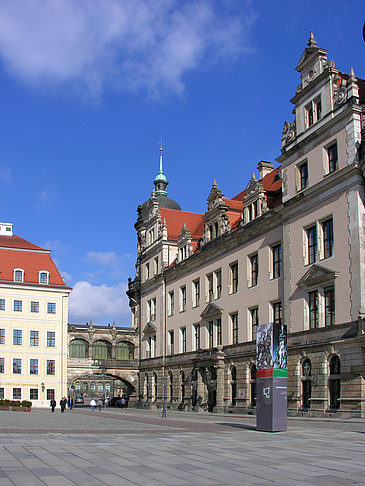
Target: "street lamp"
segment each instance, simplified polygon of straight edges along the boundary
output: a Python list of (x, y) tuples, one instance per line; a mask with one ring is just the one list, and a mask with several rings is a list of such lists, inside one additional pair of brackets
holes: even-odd
[(162, 414), (162, 418), (166, 418), (166, 375), (163, 375), (162, 379), (163, 381), (163, 403)]

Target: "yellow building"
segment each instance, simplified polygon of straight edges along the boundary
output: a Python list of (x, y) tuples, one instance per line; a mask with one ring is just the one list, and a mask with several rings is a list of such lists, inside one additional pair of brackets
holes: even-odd
[(67, 394), (67, 345), (68, 299), (71, 288), (66, 286), (50, 255), (50, 251), (37, 246), (13, 234), (12, 224), (0, 222), (0, 398), (15, 400), (30, 400), (34, 406), (48, 406), (50, 399), (55, 398), (57, 402)]

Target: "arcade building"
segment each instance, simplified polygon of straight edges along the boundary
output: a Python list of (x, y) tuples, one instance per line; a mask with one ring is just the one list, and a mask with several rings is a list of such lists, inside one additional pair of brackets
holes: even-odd
[(358, 416), (365, 413), (365, 267), (364, 263), (365, 81), (356, 77), (353, 69), (347, 74), (335, 67), (335, 63), (327, 58), (327, 51), (318, 46), (312, 33), (296, 67), (300, 80), (291, 99), (294, 117), (284, 125), (277, 164), (261, 160), (249, 183), (235, 195), (226, 198), (214, 179), (208, 198), (207, 211), (203, 214), (183, 211), (178, 203), (167, 196), (167, 180), (163, 172), (161, 148), (159, 170), (151, 197), (137, 208), (138, 216), (135, 224), (138, 240), (136, 275), (129, 283), (128, 293), (132, 315), (132, 326), (138, 334), (140, 352), (135, 394), (138, 406), (152, 408), (161, 406), (164, 395), (171, 409), (256, 413), (256, 329), (259, 324), (284, 322), (288, 330), (288, 414)]

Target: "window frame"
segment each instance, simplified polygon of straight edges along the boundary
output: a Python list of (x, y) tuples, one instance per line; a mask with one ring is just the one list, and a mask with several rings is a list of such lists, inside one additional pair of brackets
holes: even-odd
[(231, 325), (232, 329), (232, 344), (238, 344), (239, 340), (239, 336), (238, 317), (238, 312), (235, 312), (230, 314)]
[[(256, 340), (257, 328), (259, 325), (259, 308), (260, 307), (256, 306), (248, 309), (249, 313), (250, 323), (251, 341), (255, 341)], [(274, 314), (274, 309), (273, 311), (273, 316)]]
[(0, 311), (5, 311), (6, 309), (6, 300), (3, 298), (1, 298), (0, 301)]
[(54, 302), (47, 302), (47, 314), (51, 314), (54, 315), (56, 314), (56, 303)]
[[(49, 272), (45, 270), (41, 270), (40, 272), (39, 270), (39, 284), (48, 285), (49, 283)], [(43, 277), (45, 274), (45, 279), (43, 279)], [(44, 280), (46, 281), (43, 281)]]
[(308, 161), (306, 160), (300, 163), (296, 166), (297, 172), (297, 190), (298, 192), (303, 190), (308, 187), (309, 179)]
[(17, 358), (13, 357), (12, 360), (12, 374), (22, 374), (22, 358)]
[(187, 339), (186, 326), (184, 326), (180, 328), (180, 342), (181, 348), (180, 352), (182, 353), (186, 353), (187, 351)]
[(194, 346), (194, 350), (197, 351), (201, 346), (201, 328), (200, 323), (195, 323), (197, 324), (193, 324), (193, 328)]
[(54, 331), (47, 331), (46, 334), (46, 347), (56, 348), (56, 332)]
[(239, 270), (238, 261), (236, 261), (229, 264), (230, 270), (230, 284), (229, 293), (230, 295), (235, 294), (238, 292), (239, 282)]
[(49, 376), (55, 376), (56, 374), (56, 361), (52, 359), (47, 359), (46, 362), (46, 375)]
[(180, 289), (180, 312), (185, 312), (186, 310), (187, 298), (186, 289), (186, 285), (181, 285), (179, 291)]
[[(281, 277), (282, 273), (281, 271), (282, 265), (282, 246), (281, 242), (271, 246), (271, 280), (277, 279)], [(278, 247), (279, 251), (277, 252)]]
[[(21, 346), (22, 344), (22, 329), (13, 329), (13, 346)], [(18, 334), (15, 334), (16, 333)]]
[(174, 294), (174, 290), (168, 292), (168, 316), (170, 316), (174, 315), (175, 303)]
[(248, 287), (251, 288), (256, 287), (258, 284), (259, 272), (259, 267), (258, 252), (248, 256), (249, 266), (249, 283)]
[(200, 304), (200, 278), (196, 279), (192, 282), (192, 307), (198, 307)]
[(36, 358), (30, 358), (29, 361), (29, 374), (32, 375), (39, 375), (39, 360)]
[(16, 312), (22, 312), (23, 302), (22, 300), (14, 299), (13, 302), (13, 311)]
[(39, 301), (30, 301), (30, 312), (33, 313), (39, 313)]
[(31, 328), (29, 336), (29, 345), (33, 347), (34, 346), (39, 346), (39, 331), (37, 330), (32, 330)]
[(0, 328), (0, 344), (4, 344), (5, 346), (6, 342), (6, 332), (5, 328)]
[(325, 147), (326, 155), (326, 167), (325, 174), (328, 175), (333, 173), (337, 171), (338, 169), (338, 150), (337, 139), (329, 144)]
[(320, 259), (325, 259), (333, 257), (334, 243), (334, 233), (333, 216), (320, 222), (322, 237), (322, 258)]
[(13, 278), (14, 282), (19, 283), (19, 282), (22, 283), (24, 282), (24, 269), (20, 268), (15, 268), (13, 272)]

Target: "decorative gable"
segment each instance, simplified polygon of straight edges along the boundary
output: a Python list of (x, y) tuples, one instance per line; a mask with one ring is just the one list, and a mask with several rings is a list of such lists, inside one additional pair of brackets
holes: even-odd
[(229, 218), (227, 212), (229, 208), (224, 201), (222, 192), (218, 187), (215, 178), (208, 198), (208, 209), (204, 216), (205, 224), (203, 234), (203, 244), (208, 242), (223, 234), (231, 231), (231, 227), (229, 222)]
[(150, 322), (148, 322), (144, 328), (143, 331), (144, 334), (147, 335), (156, 334), (157, 328), (157, 327)]
[(304, 275), (297, 283), (297, 286), (305, 290), (307, 290), (313, 287), (320, 285), (320, 286), (329, 285), (333, 284), (334, 280), (338, 276), (338, 272), (333, 271), (321, 266), (314, 264)]
[(201, 314), (201, 318), (205, 320), (210, 320), (208, 319), (214, 318), (221, 315), (223, 311), (223, 309), (219, 306), (218, 305), (213, 303), (209, 303), (206, 307)]
[(189, 230), (188, 230), (185, 221), (184, 224), (179, 236), (178, 243), (178, 262), (180, 262), (184, 260), (190, 256), (193, 252), (191, 234)]
[(243, 224), (246, 224), (258, 217), (268, 210), (267, 205), (266, 197), (264, 188), (262, 183), (256, 179), (254, 172), (253, 171), (251, 179), (246, 187), (245, 194), (243, 198), (244, 208), (244, 217)]

